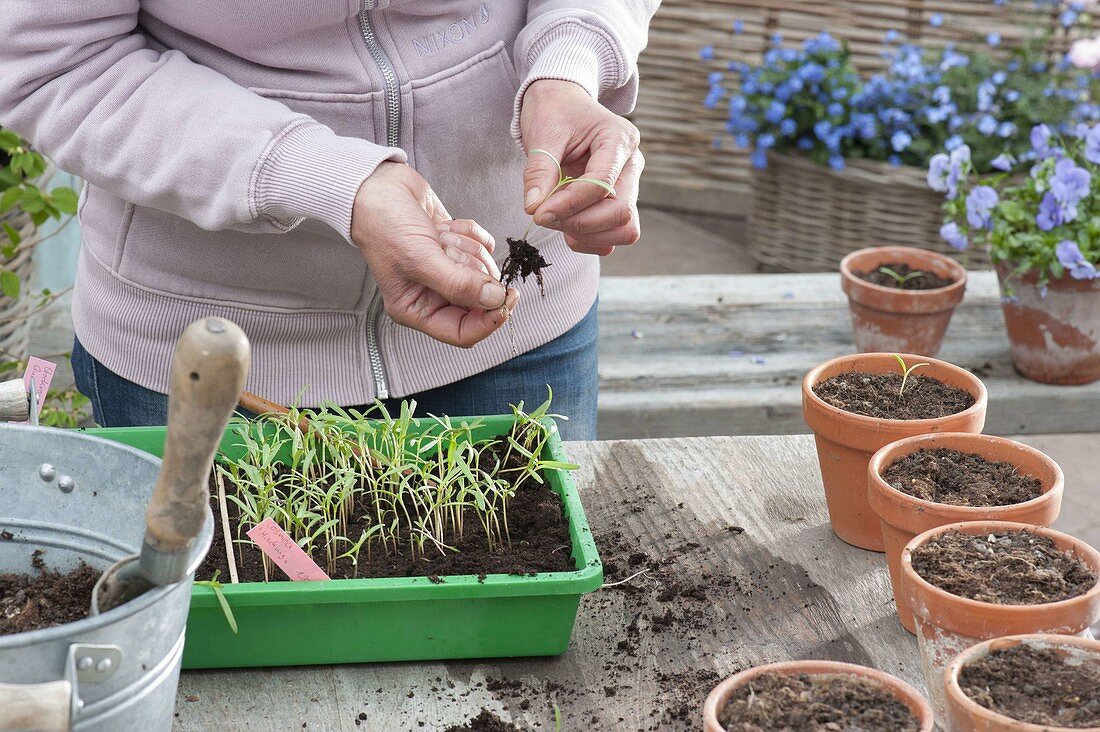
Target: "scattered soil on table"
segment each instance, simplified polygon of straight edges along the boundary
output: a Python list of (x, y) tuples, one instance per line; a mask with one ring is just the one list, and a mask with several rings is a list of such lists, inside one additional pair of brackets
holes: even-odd
[(1039, 497), (1042, 493), (1042, 482), (1036, 477), (1020, 474), (1012, 463), (1001, 461), (990, 461), (979, 455), (947, 448), (919, 449), (895, 460), (882, 471), (882, 478), (895, 489), (920, 499), (937, 503), (961, 506), (990, 507), (1017, 504)]
[[(561, 498), (546, 485), (529, 478), (518, 487), (508, 506), (507, 518), (512, 547), (503, 551), (490, 551), (481, 524), (471, 511), (467, 510), (464, 535), (449, 542), (458, 551), (446, 553), (428, 552), (426, 556), (413, 556), (409, 550), (407, 535), (399, 538), (399, 553), (387, 554), (375, 546), (368, 562), (366, 549), (361, 554), (358, 566), (349, 559), (336, 561), (336, 571), (329, 573), (331, 578), (402, 577), (430, 577), (435, 583), (444, 583), (447, 575), (485, 575), (491, 573), (523, 575), (546, 572), (569, 572), (577, 569), (572, 553), (572, 544)], [(220, 571), (219, 581), (228, 583), (230, 575), (223, 541), (216, 483), (212, 475), (210, 481), (212, 511), (216, 517), (212, 547), (195, 577), (200, 580), (211, 579), (216, 571)], [(241, 582), (261, 582), (265, 579), (262, 555), (253, 545), (236, 545), (237, 572)], [(363, 518), (374, 513), (364, 498), (351, 515), (358, 517), (349, 523), (348, 537), (358, 537), (370, 524)], [(237, 533), (238, 516), (234, 503), (226, 501), (233, 533)], [(324, 570), (327, 562), (323, 547), (317, 546), (311, 556)], [(268, 580), (273, 581), (289, 580), (280, 570), (271, 564)], [(509, 467), (515, 467), (524, 459), (513, 451), (509, 459)], [(482, 456), (487, 468), (493, 458), (488, 448)], [(502, 456), (501, 442), (494, 449)]]
[(1057, 548), (1049, 538), (1025, 530), (994, 534), (973, 535), (950, 530), (912, 551), (912, 565), (915, 572), (926, 581), (954, 595), (989, 603), (1011, 605), (1031, 605), (1060, 601), (1084, 594), (1097, 584), (1097, 575), (1089, 566), (1075, 555)]
[(719, 716), (719, 722), (730, 732), (751, 732), (776, 730), (878, 732), (914, 732), (919, 729), (919, 721), (913, 716), (908, 707), (890, 692), (871, 682), (850, 675), (832, 674), (813, 675), (801, 674), (791, 676), (766, 674), (737, 689)]
[(32, 564), (37, 574), (0, 574), (0, 636), (31, 631), (57, 626), (86, 618), (89, 614), (93, 587), (100, 576), (101, 572), (81, 562), (77, 569), (64, 573), (49, 569), (42, 558), (44, 551), (36, 548), (32, 555)]
[(944, 288), (955, 283), (955, 279), (941, 277), (932, 272), (920, 270), (921, 274), (910, 278), (901, 283), (894, 277), (882, 271), (881, 268), (887, 268), (904, 278), (916, 271), (905, 263), (887, 263), (880, 266), (880, 268), (870, 272), (853, 271), (852, 274), (863, 280), (879, 286), (905, 290), (928, 290)]
[(522, 728), (503, 721), (495, 713), (483, 709), (478, 715), (462, 725), (455, 725), (447, 728), (446, 732), (523, 732)]
[(825, 402), (842, 410), (865, 416), (887, 419), (910, 420), (939, 418), (962, 412), (974, 405), (975, 397), (965, 390), (944, 383), (936, 379), (911, 373), (905, 384), (905, 391), (901, 394), (902, 374), (898, 372), (880, 374), (852, 371), (831, 377), (814, 386), (812, 391)]
[(1100, 728), (1100, 661), (1094, 657), (1083, 663), (1067, 663), (1065, 656), (1050, 648), (1020, 645), (997, 650), (961, 668), (959, 683), (965, 694), (983, 707), (1023, 722), (1062, 728)]
[(540, 292), (545, 298), (545, 291), (542, 270), (547, 267), (551, 266), (542, 255), (540, 251), (525, 239), (507, 238), (509, 253), (505, 260), (501, 269), (501, 282), (507, 287), (511, 286), (516, 280), (525, 281), (530, 276), (534, 275), (539, 286)]

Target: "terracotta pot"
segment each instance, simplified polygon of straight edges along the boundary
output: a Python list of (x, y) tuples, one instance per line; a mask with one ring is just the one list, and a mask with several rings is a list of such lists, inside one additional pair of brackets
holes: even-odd
[[(1010, 342), (1012, 359), (1018, 372), (1029, 379), (1045, 383), (1068, 385), (1085, 384), (1100, 380), (1100, 280), (1075, 280), (1067, 275), (1057, 280), (1051, 280), (1044, 297), (1035, 285), (1037, 277), (1033, 272), (1010, 279), (1014, 300), (1002, 299), (1002, 308)], [(1006, 279), (1013, 269), (1011, 265), (999, 262), (997, 269), (1004, 293)]]
[(706, 698), (703, 709), (704, 732), (726, 732), (717, 719), (736, 688), (764, 674), (794, 675), (799, 674), (847, 674), (869, 680), (888, 690), (908, 707), (913, 715), (919, 720), (921, 732), (932, 732), (934, 723), (932, 710), (928, 702), (915, 688), (898, 678), (875, 669), (853, 664), (829, 661), (808, 660), (776, 663), (754, 667), (728, 677), (716, 686)]
[[(1046, 634), (1031, 634), (996, 638), (975, 645), (962, 652), (949, 663), (945, 671), (944, 681), (946, 690), (948, 728), (952, 732), (1052, 732), (1071, 728), (1052, 727), (1018, 721), (981, 706), (965, 694), (959, 685), (959, 677), (963, 667), (987, 655), (992, 651), (1013, 647), (1024, 644), (1053, 649), (1062, 655), (1075, 660), (1093, 659), (1100, 664), (1100, 641), (1086, 638)], [(1100, 727), (1074, 728), (1074, 732), (1100, 732)]]
[[(845, 256), (840, 265), (842, 288), (847, 295), (856, 346), (860, 352), (902, 352), (933, 356), (937, 354), (955, 308), (963, 299), (967, 279), (966, 270), (953, 259), (931, 251), (911, 247), (885, 246), (857, 250)], [(876, 285), (857, 277), (854, 272), (872, 272), (889, 263), (906, 263), (913, 269), (932, 273), (954, 281), (952, 285), (932, 290), (905, 290)]]
[(813, 393), (812, 387), (825, 379), (849, 371), (877, 373), (898, 372), (899, 365), (891, 353), (850, 355), (833, 359), (812, 369), (802, 381), (803, 418), (814, 433), (831, 523), (834, 533), (845, 542), (867, 550), (884, 551), (884, 545), (879, 519), (871, 509), (867, 497), (867, 467), (872, 455), (884, 446), (902, 438), (936, 432), (981, 432), (984, 425), (987, 403), (987, 393), (982, 381), (968, 371), (946, 362), (910, 354), (900, 354), (907, 363), (928, 362), (918, 373), (966, 390), (975, 397), (975, 404), (962, 412), (938, 419), (910, 420), (879, 419), (847, 412), (827, 404)]
[(1100, 574), (1100, 552), (1074, 537), (1051, 529), (1013, 522), (979, 521), (944, 525), (919, 534), (904, 548), (901, 559), (902, 591), (913, 611), (922, 663), (925, 672), (933, 707), (939, 720), (943, 720), (945, 712), (943, 672), (950, 660), (967, 648), (983, 640), (1008, 635), (1035, 633), (1053, 633), (1065, 635), (1080, 635), (1088, 632), (1090, 626), (1100, 619), (1100, 581), (1085, 594), (1058, 602), (1030, 605), (1002, 605), (976, 601), (951, 594), (921, 579), (912, 568), (911, 555), (914, 549), (944, 532), (955, 530), (977, 535), (1026, 529), (1034, 533), (1048, 537), (1062, 550), (1070, 550)]
[[(868, 469), (868, 498), (872, 509), (880, 519), (890, 577), (900, 621), (907, 630), (916, 633), (912, 614), (901, 588), (900, 562), (903, 549), (916, 535), (943, 525), (966, 521), (999, 520), (1050, 527), (1059, 514), (1064, 485), (1062, 468), (1045, 454), (1029, 446), (1000, 437), (962, 433), (942, 433), (911, 437), (890, 444), (878, 451), (871, 459)], [(1032, 500), (1012, 505), (989, 507), (955, 506), (922, 500), (894, 489), (880, 475), (894, 460), (919, 450), (946, 448), (979, 455), (988, 460), (1009, 462), (1017, 467), (1019, 473), (1038, 478), (1042, 484), (1042, 494)]]

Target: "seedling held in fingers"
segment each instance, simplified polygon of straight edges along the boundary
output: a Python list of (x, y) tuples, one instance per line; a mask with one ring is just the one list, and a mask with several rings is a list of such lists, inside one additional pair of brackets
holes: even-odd
[[(521, 239), (508, 238), (509, 253), (502, 267), (501, 282), (507, 287), (514, 283), (516, 279), (524, 282), (529, 276), (534, 275), (539, 285), (541, 294), (545, 296), (544, 282), (542, 276), (542, 270), (550, 265), (536, 248), (527, 241), (534, 223), (533, 218)], [(532, 149), (529, 154), (541, 154), (551, 158), (557, 167), (559, 180), (538, 205), (550, 198), (555, 192), (572, 183), (582, 182), (594, 184), (606, 190), (609, 196), (614, 197), (615, 191), (613, 187), (604, 181), (585, 177), (571, 177), (564, 174), (559, 161), (548, 151), (541, 149)]]
[(911, 373), (918, 368), (931, 365), (927, 362), (917, 363), (911, 366), (907, 366), (903, 358), (897, 354), (893, 354), (893, 356), (898, 362), (902, 372), (902, 381), (899, 390), (899, 395), (903, 394), (908, 379)]

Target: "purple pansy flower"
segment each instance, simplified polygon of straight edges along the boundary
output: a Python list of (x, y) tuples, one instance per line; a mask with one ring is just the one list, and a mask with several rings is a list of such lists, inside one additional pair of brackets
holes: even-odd
[(1069, 240), (1065, 240), (1056, 245), (1056, 256), (1058, 260), (1069, 272), (1074, 279), (1087, 280), (1097, 279), (1100, 275), (1093, 264), (1085, 259), (1076, 242)]
[(967, 221), (971, 227), (988, 229), (992, 228), (991, 212), (998, 201), (998, 195), (993, 188), (984, 185), (975, 187), (966, 198)]
[(1085, 146), (1084, 155), (1089, 162), (1100, 165), (1100, 125), (1095, 125), (1089, 128), (1085, 136)]
[(1014, 162), (1013, 158), (1009, 154), (1002, 153), (1002, 154), (993, 159), (990, 164), (992, 168), (1000, 171), (1007, 172), (1011, 170)]
[(941, 226), (940, 233), (941, 237), (952, 247), (961, 251), (967, 249), (968, 245), (968, 240), (966, 236), (955, 222), (950, 222)]
[(1052, 193), (1048, 191), (1044, 195), (1040, 202), (1039, 209), (1036, 219), (1038, 228), (1043, 231), (1048, 231), (1064, 223), (1063, 211), (1062, 207)]
[(1046, 124), (1040, 124), (1033, 127), (1030, 134), (1030, 139), (1031, 145), (1038, 157), (1043, 158), (1051, 156), (1053, 153), (1049, 143), (1051, 135), (1051, 130)]

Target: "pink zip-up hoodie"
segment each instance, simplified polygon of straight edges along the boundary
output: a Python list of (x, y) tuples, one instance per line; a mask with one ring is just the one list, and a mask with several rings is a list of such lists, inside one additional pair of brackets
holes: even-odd
[[(62, 168), (86, 179), (79, 209), (82, 243), (73, 308), (74, 329), (87, 350), (111, 370), (145, 387), (165, 393), (171, 350), (188, 322), (213, 313), (240, 324), (253, 343), (249, 389), (280, 402), (359, 404), (433, 388), (485, 370), (512, 357), (512, 336), (507, 326), (470, 350), (455, 349), (389, 320), (363, 257), (349, 242), (353, 199), (362, 182), (382, 160), (406, 161), (423, 175), (455, 217), (476, 219), (499, 240), (522, 234), (529, 220), (523, 212), (523, 153), (516, 143), (519, 102), (531, 81), (550, 78), (576, 82), (616, 114), (631, 110), (637, 91), (636, 61), (658, 0), (278, 0), (99, 0), (77, 3), (37, 0), (4, 0), (0, 10), (0, 124), (22, 134)], [(557, 233), (541, 230), (531, 238), (553, 265), (545, 271), (546, 297), (529, 281), (511, 321), (520, 353), (546, 343), (574, 326), (595, 302), (598, 258), (572, 253)]]

